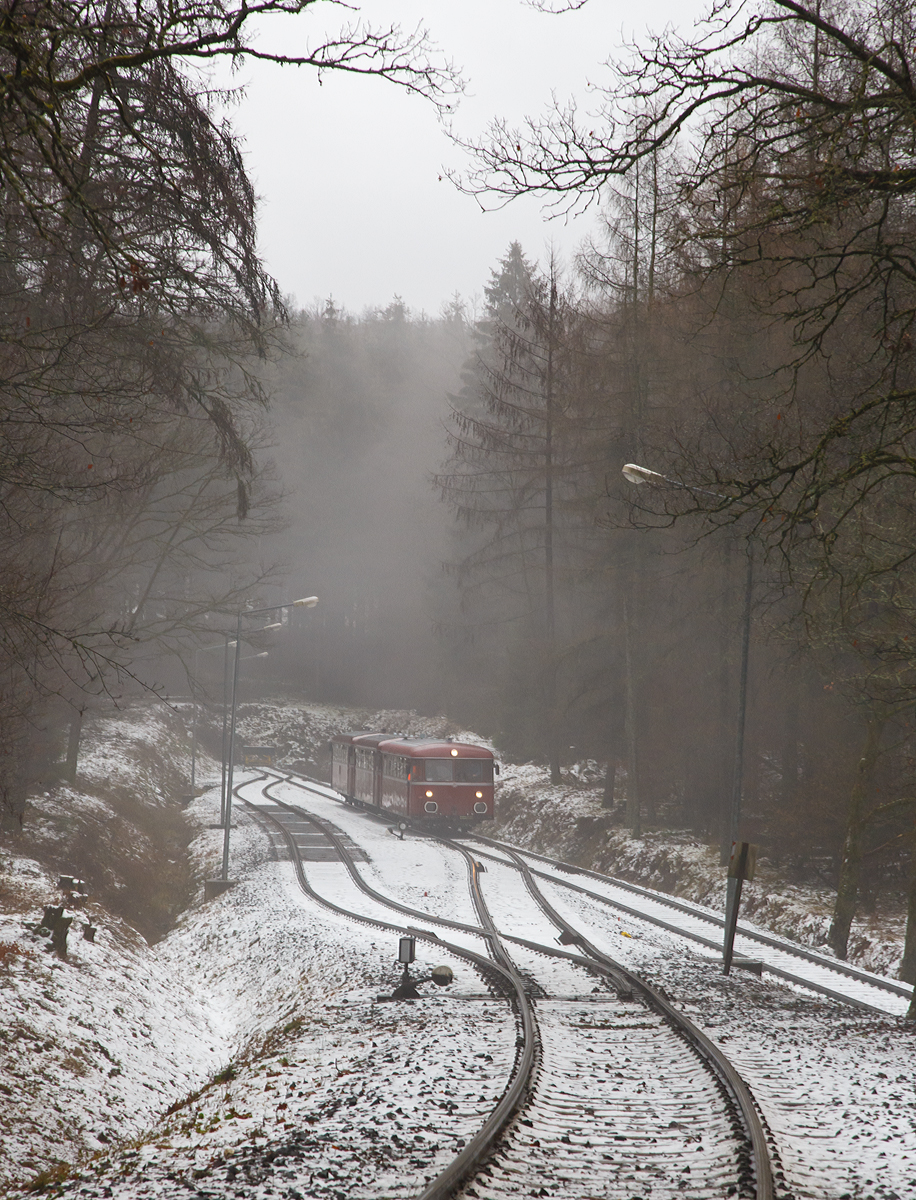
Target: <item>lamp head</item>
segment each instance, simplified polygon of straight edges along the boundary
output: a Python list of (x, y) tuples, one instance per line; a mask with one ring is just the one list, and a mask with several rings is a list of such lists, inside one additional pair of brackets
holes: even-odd
[(648, 482), (666, 481), (664, 476), (659, 473), (637, 464), (631, 463), (626, 463), (622, 469), (622, 473), (628, 482), (638, 485)]
[(298, 599), (292, 603), (292, 607), (302, 607), (313, 608), (319, 603), (317, 596), (309, 596), (309, 597)]

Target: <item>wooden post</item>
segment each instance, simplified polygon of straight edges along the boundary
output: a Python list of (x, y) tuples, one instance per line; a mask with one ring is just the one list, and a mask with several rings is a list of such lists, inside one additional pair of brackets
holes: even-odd
[(732, 963), (734, 942), (743, 881), (747, 879), (752, 880), (755, 872), (757, 846), (746, 842), (734, 842), (728, 866), (727, 891), (723, 953), (723, 973), (729, 975)]

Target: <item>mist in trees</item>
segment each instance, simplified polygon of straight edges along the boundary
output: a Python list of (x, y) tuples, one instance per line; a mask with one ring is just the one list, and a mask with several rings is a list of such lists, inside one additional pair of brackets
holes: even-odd
[(322, 603), (308, 617), (308, 629), (285, 644), (279, 634), (263, 670), (270, 677), (312, 697), (379, 708), (413, 707), (434, 712), (448, 708), (450, 693), (436, 636), (443, 585), (442, 563), (450, 537), (450, 517), (431, 492), (430, 474), (441, 454), (448, 391), (467, 352), (468, 327), (461, 302), (454, 300), (436, 320), (411, 314), (397, 296), (388, 305), (357, 317), (339, 309), (332, 300), (294, 316), (289, 329), (290, 352), (270, 369), (274, 456), (286, 495), (287, 530), (280, 536), (264, 540), (264, 552), (284, 563), (284, 596), (318, 594)]
[[(740, 833), (799, 878), (838, 883), (830, 945), (845, 956), (857, 907), (906, 890), (912, 915), (903, 974), (916, 979), (914, 572), (914, 260), (916, 161), (912, 6), (896, 1), (718, 7), (689, 40), (666, 35), (617, 66), (596, 114), (559, 110), (519, 131), (496, 125), (480, 144), (469, 190), (504, 197), (539, 191), (561, 207), (594, 203), (603, 219), (575, 262), (562, 263), (512, 243), (471, 305), (455, 299), (436, 318), (411, 313), (399, 298), (356, 317), (332, 302), (290, 313), (256, 255), (256, 202), (238, 142), (188, 61), (251, 53), (242, 6), (161, 5), (6, 5), (0, 15), (2, 218), (0, 229), (2, 584), (0, 588), (0, 800), (16, 820), (28, 789), (53, 763), (74, 774), (80, 716), (94, 701), (158, 683), (183, 691), (182, 663), (212, 699), (220, 696), (219, 654), (195, 673), (195, 651), (218, 644), (240, 610), (317, 593), (321, 607), (258, 641), (271, 654), (244, 681), (347, 704), (441, 712), (495, 737), (506, 752), (542, 761), (556, 784), (587, 759), (604, 771), (605, 822), (727, 843), (738, 797)], [(357, 28), (298, 59), (300, 65), (375, 73), (444, 104), (456, 80), (430, 60), (424, 36)], [(746, 736), (739, 742), (738, 703), (747, 600), (750, 617)], [(660, 473), (641, 488), (623, 481), (627, 461)], [(263, 16), (310, 5), (260, 4)]]
[[(477, 146), (468, 191), (503, 198), (538, 192), (561, 210), (597, 201), (608, 208), (608, 244), (585, 251), (583, 309), (617, 325), (611, 341), (631, 397), (618, 416), (626, 456), (661, 473), (629, 501), (610, 461), (605, 476), (608, 528), (643, 530), (643, 543), (630, 554), (621, 634), (630, 652), (625, 701), (628, 735), (630, 826), (660, 803), (645, 767), (656, 773), (667, 754), (643, 753), (660, 717), (675, 739), (686, 723), (652, 704), (655, 668), (682, 655), (672, 636), (679, 621), (688, 639), (695, 620), (683, 608), (689, 596), (724, 619), (705, 661), (690, 666), (691, 691), (700, 704), (708, 674), (718, 671), (720, 699), (734, 674), (736, 563), (752, 551), (757, 562), (752, 604), (751, 688), (741, 827), (775, 853), (783, 836), (776, 820), (807, 827), (797, 845), (829, 864), (840, 889), (829, 942), (845, 957), (853, 914), (878, 868), (915, 893), (912, 776), (912, 479), (914, 158), (913, 9), (897, 0), (842, 4), (773, 0), (759, 7), (717, 5), (688, 37), (665, 33), (614, 64), (595, 112), (559, 108), (517, 130), (497, 123)], [(734, 713), (708, 710), (720, 760), (734, 733)], [(676, 561), (694, 577), (659, 610), (661, 578), (674, 578)], [(806, 722), (817, 711), (826, 735), (845, 729), (844, 741), (820, 743)], [(685, 763), (668, 778), (682, 788), (692, 776)], [(905, 971), (913, 974), (911, 935)]]
[[(26, 794), (40, 779), (76, 771), (81, 716), (92, 703), (180, 681), (174, 666), (226, 624), (276, 576), (259, 543), (281, 520), (264, 448), (265, 363), (281, 352), (287, 313), (256, 249), (256, 200), (237, 139), (202, 68), (223, 56), (377, 75), (442, 105), (458, 84), (448, 68), (433, 62), (423, 29), (408, 33), (351, 22), (338, 36), (299, 55), (274, 53), (249, 41), (250, 5), (152, 2), (13, 0), (0, 10), (0, 496), (0, 540), (5, 563), (0, 594), (0, 818), (21, 822)], [(260, 20), (305, 13), (315, 0), (269, 0), (254, 7)]]

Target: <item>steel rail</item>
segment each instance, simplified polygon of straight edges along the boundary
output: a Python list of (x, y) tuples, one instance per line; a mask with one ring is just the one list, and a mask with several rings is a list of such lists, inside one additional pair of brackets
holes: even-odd
[[(509, 1083), (501, 1098), (479, 1130), (456, 1157), (433, 1179), (419, 1196), (419, 1200), (448, 1200), (487, 1158), (525, 1100), (536, 1063), (537, 1035), (534, 1014), (522, 981), (502, 947), (480, 891), (476, 863), (466, 851), (475, 907), (482, 920), (481, 929), (433, 917), (390, 900), (370, 887), (361, 877), (342, 839), (319, 819), (271, 794), (269, 783), (261, 792), (274, 803), (315, 825), (334, 846), (354, 881), (367, 894), (381, 904), (425, 921), (460, 928), (484, 937), (491, 951), (492, 961), (420, 929), (411, 928), (410, 932), (473, 962), (483, 970), (497, 971), (509, 986), (521, 1028), (517, 1041), (517, 1053)], [(280, 828), (292, 854), (300, 884), (309, 896), (334, 911), (377, 928), (401, 932), (401, 928), (351, 912), (321, 897), (308, 883), (295, 840), (281, 822), (251, 802), (239, 797), (245, 805)]]
[[(481, 834), (473, 833), (466, 836), (471, 840), (492, 846), (506, 854), (511, 852), (548, 864), (561, 873), (588, 876), (720, 928), (724, 928), (724, 920), (689, 904), (621, 879), (557, 860), (527, 849), (518, 849)], [(739, 924), (738, 931), (740, 935), (831, 972), (886, 992), (909, 999), (912, 993), (908, 986), (865, 973), (837, 960), (827, 958), (805, 947), (758, 932)], [(535, 875), (556, 885), (579, 893), (603, 904), (717, 952), (721, 952), (721, 943), (693, 931), (564, 879), (560, 879), (532, 868)], [(790, 984), (852, 1007), (886, 1016), (887, 1010), (771, 963), (764, 963), (766, 972)], [(339, 800), (341, 795), (325, 784), (299, 772), (286, 774), (288, 782), (303, 790), (316, 792), (324, 798)], [(504, 933), (502, 939), (550, 953), (550, 948), (538, 946)], [(511, 865), (506, 859), (478, 850), (480, 856)], [(624, 999), (628, 990), (621, 979), (617, 981), (618, 993)], [(308, 783), (298, 782), (295, 775)], [(582, 959), (583, 966), (590, 960)]]
[(503, 969), (514, 980), (522, 1029), (519, 1040), (513, 1077), (501, 1100), (477, 1134), (460, 1153), (421, 1194), (419, 1200), (447, 1200), (489, 1158), (494, 1146), (527, 1100), (538, 1063), (539, 1040), (532, 1006), (518, 972), (503, 948), (479, 885), (479, 865), (465, 849), (464, 854), (468, 869), (473, 902), (482, 926), (487, 929), (492, 953)]
[[(257, 779), (244, 781), (232, 789), (236, 797), (261, 819), (277, 827), (291, 852), (299, 883), (305, 893), (316, 902), (336, 913), (354, 921), (401, 935), (408, 932), (473, 962), (478, 966), (492, 971), (496, 965), (491, 960), (467, 948), (445, 941), (432, 932), (415, 927), (407, 928), (351, 911), (320, 895), (310, 884), (303, 868), (301, 857), (293, 836), (282, 823), (261, 807), (239, 795), (239, 789), (269, 777), (263, 774)], [(346, 866), (352, 866), (352, 860), (342, 843), (322, 829), (321, 832), (333, 842)], [(268, 796), (274, 803), (309, 819), (308, 815), (272, 796)], [(372, 898), (385, 907), (401, 907), (388, 903), (381, 894), (372, 892)], [(401, 908), (403, 911), (430, 921), (436, 920), (413, 910)], [(483, 932), (468, 925), (468, 930), (484, 937)], [(272, 784), (261, 790), (265, 796)]]
[(667, 1000), (637, 974), (622, 966), (592, 944), (554, 908), (540, 890), (527, 864), (518, 856), (513, 854), (530, 894), (541, 909), (567, 937), (574, 938), (589, 956), (620, 972), (651, 1008), (660, 1014), (674, 1031), (687, 1040), (704, 1064), (720, 1082), (740, 1114), (751, 1151), (751, 1163), (756, 1185), (756, 1200), (775, 1200), (774, 1180), (766, 1134), (751, 1092), (741, 1077), (721, 1050)]
[[(534, 870), (532, 874), (557, 886), (569, 889), (621, 912), (721, 953), (721, 943), (648, 913), (565, 880), (555, 878), (545, 872)], [(887, 1015), (886, 1010), (770, 963), (764, 963), (764, 971), (788, 982), (829, 998), (866, 1011)], [(478, 849), (478, 855), (507, 866), (517, 866), (512, 862)], [(774, 942), (775, 948), (790, 956), (794, 953), (794, 948)], [(830, 961), (814, 963), (829, 970)], [(809, 961), (806, 955), (798, 955), (805, 961)], [(504, 854), (510, 853), (507, 847), (502, 849)], [(698, 915), (686, 909), (690, 915)]]
[[(573, 939), (587, 953), (585, 958), (497, 932), (480, 889), (479, 865), (466, 847), (450, 839), (434, 837), (438, 841), (461, 853), (467, 863), (472, 885), (472, 895), (483, 929), (489, 936), (491, 945), (498, 945), (500, 938), (549, 955), (569, 959), (611, 978), (617, 987), (622, 983), (627, 993), (635, 991), (686, 1041), (717, 1080), (741, 1118), (750, 1152), (748, 1163), (739, 1162), (739, 1183), (748, 1182), (752, 1173), (758, 1200), (774, 1200), (775, 1192), (766, 1134), (749, 1089), (725, 1055), (693, 1023), (639, 976), (629, 971), (596, 947), (558, 913), (540, 891), (527, 864), (507, 847), (499, 847), (515, 859), (515, 863), (496, 860), (520, 870), (532, 896), (561, 932)], [(273, 784), (262, 790), (275, 802), (313, 823), (334, 843), (354, 881), (365, 892), (382, 903), (430, 923), (440, 923), (470, 931), (475, 928), (443, 918), (435, 918), (385, 897), (364, 881), (339, 836), (321, 819), (270, 794)], [(445, 1200), (486, 1156), (486, 1152), (471, 1155), (472, 1142), (418, 1200)], [(286, 782), (305, 791), (312, 790), (289, 775), (283, 775), (276, 782)], [(513, 963), (502, 953), (499, 964), (517, 978)], [(527, 1090), (527, 1079), (516, 1104), (504, 1123), (508, 1124)], [(439, 1192), (431, 1190), (441, 1182), (448, 1190)], [(459, 1159), (467, 1157), (467, 1162), (459, 1164)]]
[[(564, 873), (583, 875), (604, 882), (723, 929), (725, 924), (724, 919), (678, 899), (619, 878), (560, 861), (527, 849), (520, 849), (481, 834), (471, 833), (468, 837), (506, 852), (511, 851), (547, 864)], [(738, 923), (738, 932), (740, 936), (802, 959), (864, 984), (910, 999), (914, 993), (911, 986), (865, 972), (840, 960), (830, 958), (804, 946), (788, 942)], [(550, 881), (580, 892), (607, 904), (698, 941), (704, 941), (699, 935), (693, 935), (676, 926), (664, 925), (661, 921), (566, 880), (558, 880), (542, 872), (535, 872)], [(774, 969), (773, 973), (808, 986), (807, 982), (798, 979)], [(721, 949), (720, 943), (705, 942), (705, 944)], [(838, 998), (854, 1003), (847, 997), (837, 994)]]
[[(724, 919), (672, 897), (621, 879), (557, 860), (527, 849), (520, 849), (481, 834), (473, 833), (466, 836), (471, 840), (492, 846), (504, 853), (514, 852), (551, 866), (561, 873), (582, 875), (611, 885), (719, 928), (724, 928)], [(751, 929), (739, 923), (738, 933), (743, 937), (857, 982), (908, 999), (913, 995), (909, 986), (868, 974), (839, 960), (831, 959), (805, 947)], [(566, 880), (532, 869), (534, 874), (556, 885), (572, 890), (635, 918), (649, 923), (720, 953), (721, 943), (641, 910)], [(793, 985), (853, 1007), (887, 1016), (885, 1009), (773, 964), (764, 963), (766, 972)], [(305, 790), (315, 790), (326, 799), (340, 799), (340, 794), (327, 785), (297, 771), (287, 776), (290, 783)], [(507, 861), (479, 850), (481, 856), (501, 862)], [(293, 775), (308, 781), (312, 788), (295, 780)], [(503, 933), (504, 941), (521, 941)]]
[[(274, 802), (300, 814), (319, 828), (338, 848), (348, 872), (358, 888), (373, 899), (414, 919), (437, 924), (481, 937), (488, 936), (485, 929), (443, 917), (436, 917), (404, 904), (375, 890), (363, 877), (340, 841), (335, 830), (319, 818), (271, 795)], [(502, 939), (546, 955), (573, 962), (610, 981), (621, 1000), (632, 998), (632, 993), (628, 983), (620, 974), (601, 966), (587, 957), (506, 934), (494, 935)], [(304, 791), (312, 791), (311, 787), (298, 781), (294, 776), (275, 772), (278, 783), (285, 782)], [(431, 837), (451, 846), (447, 839)], [(452, 848), (466, 852), (465, 848), (455, 844)], [(422, 837), (431, 836), (421, 830)], [(266, 772), (260, 778), (267, 778)]]

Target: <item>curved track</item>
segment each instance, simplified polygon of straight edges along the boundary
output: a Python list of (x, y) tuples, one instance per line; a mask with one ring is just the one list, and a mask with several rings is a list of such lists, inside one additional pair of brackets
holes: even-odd
[[(491, 852), (480, 850), (480, 856), (515, 863), (525, 862), (541, 864), (543, 870), (529, 865), (531, 875), (548, 884), (552, 890), (561, 889), (583, 895), (596, 902), (689, 939), (721, 954), (722, 941), (709, 936), (713, 931), (724, 929), (724, 920), (700, 907), (617, 878), (605, 876), (485, 837), (474, 835), (470, 840), (489, 847)], [(807, 948), (739, 923), (737, 945), (746, 953), (753, 953), (762, 961), (764, 970), (772, 975), (830, 998), (873, 1011), (904, 1015), (913, 991), (909, 985), (875, 975)], [(593, 885), (588, 887), (570, 880), (570, 875), (586, 879)]]
[[(537, 1044), (535, 1019), (524, 985), (502, 950), (479, 892), (475, 900), (484, 919), (481, 929), (433, 917), (381, 895), (363, 880), (341, 835), (313, 816), (270, 795), (271, 783), (262, 788), (262, 794), (273, 803), (270, 807), (255, 804), (240, 795), (240, 789), (269, 777), (261, 774), (260, 779), (246, 781), (233, 791), (249, 810), (280, 831), (290, 851), (300, 884), (310, 898), (340, 914), (362, 923), (401, 934), (407, 932), (432, 941), (474, 964), (490, 985), (507, 997), (515, 1006), (519, 1024), (516, 1060), (506, 1090), (478, 1132), (423, 1193), (423, 1200), (442, 1200), (454, 1194), (460, 1185), (485, 1159), (523, 1101), (535, 1066)], [(321, 896), (309, 883), (296, 838), (284, 816), (312, 824), (333, 847), (357, 886), (380, 905), (427, 923), (438, 924), (482, 936), (486, 941), (491, 954), (490, 960), (461, 946), (447, 942), (426, 930), (412, 926), (404, 928), (347, 909)], [(476, 873), (472, 873), (472, 889), (476, 884)]]
[[(653, 1197), (707, 1198), (730, 1195), (772, 1200), (774, 1189), (765, 1133), (748, 1089), (720, 1050), (652, 988), (601, 951), (545, 898), (525, 860), (502, 847), (487, 870), (519, 872), (529, 897), (549, 924), (582, 953), (560, 950), (544, 942), (496, 931), (508, 922), (490, 914), (485, 895), (491, 889), (479, 861), (460, 842), (438, 839), (465, 860), (479, 926), (432, 915), (373, 889), (363, 877), (340, 830), (314, 814), (278, 799), (273, 791), (281, 782), (326, 795), (296, 777), (280, 776), (261, 789), (270, 807), (244, 802), (262, 818), (282, 830), (303, 888), (317, 901), (375, 926), (403, 932), (400, 927), (350, 911), (319, 896), (308, 881), (292, 828), (305, 822), (329, 840), (358, 888), (377, 903), (414, 921), (408, 930), (472, 961), (514, 1003), (518, 1017), (518, 1053), (508, 1088), (478, 1134), (424, 1192), (421, 1200), (444, 1200), (465, 1185), (469, 1196), (548, 1195), (579, 1200), (616, 1181), (621, 1188), (650, 1190)], [(438, 939), (430, 924), (484, 939), (490, 959)], [(511, 957), (502, 942), (512, 943)]]
[[(516, 857), (528, 863), (531, 875), (539, 880), (554, 899), (566, 891), (692, 941), (721, 956), (724, 919), (700, 906), (637, 884), (566, 863), (535, 852), (510, 845), (475, 833), (464, 838), (465, 843), (482, 847), (475, 851), (482, 860), (494, 859), (516, 866)], [(871, 973), (802, 945), (738, 922), (735, 952), (761, 960), (764, 972), (820, 995), (881, 1015), (905, 1016), (914, 990), (910, 985)], [(300, 781), (319, 796), (341, 801), (340, 795), (329, 786), (306, 776), (289, 773), (290, 782)]]

